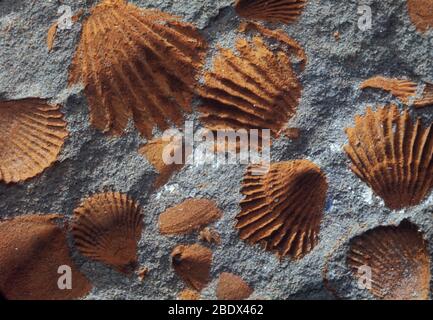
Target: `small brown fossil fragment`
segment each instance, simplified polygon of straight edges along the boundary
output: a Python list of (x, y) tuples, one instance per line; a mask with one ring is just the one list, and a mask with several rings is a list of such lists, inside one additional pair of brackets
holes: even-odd
[(172, 265), (175, 271), (182, 280), (191, 288), (195, 290), (200, 291), (207, 285), (210, 280), (210, 271), (212, 260), (212, 252), (210, 249), (197, 244), (192, 245), (180, 245), (175, 248), (171, 254), (172, 260)]
[(147, 276), (149, 272), (149, 268), (145, 266), (141, 267), (137, 270), (137, 272), (138, 278), (142, 283), (144, 280)]
[(200, 241), (204, 241), (209, 243), (213, 243), (217, 245), (220, 245), (221, 243), (221, 238), (218, 232), (208, 227), (207, 227), (201, 231), (199, 235), (199, 239)]
[(217, 220), (222, 216), (222, 212), (217, 207), (214, 201), (203, 199), (188, 199), (183, 202), (175, 206), (168, 209), (159, 216), (159, 227), (161, 234), (186, 234), (191, 233), (196, 230)]
[(217, 298), (220, 300), (242, 300), (246, 299), (253, 293), (253, 289), (251, 289), (249, 285), (240, 277), (231, 273), (224, 272), (220, 274), (216, 291)]
[(189, 289), (185, 289), (179, 293), (178, 298), (180, 300), (200, 300), (200, 293), (194, 290)]
[(407, 80), (400, 79), (386, 78), (381, 76), (377, 76), (369, 79), (360, 84), (360, 89), (370, 88), (381, 89), (389, 92), (393, 95), (400, 99), (404, 104), (409, 104), (409, 99), (416, 96), (417, 84), (411, 81)]

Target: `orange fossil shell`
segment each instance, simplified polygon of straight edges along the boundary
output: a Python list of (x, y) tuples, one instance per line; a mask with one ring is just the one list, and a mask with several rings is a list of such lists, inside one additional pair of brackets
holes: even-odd
[(224, 272), (220, 274), (216, 291), (216, 293), (218, 300), (242, 300), (246, 299), (253, 293), (253, 289), (251, 289), (247, 283), (240, 277), (236, 275), (229, 273)]
[(357, 277), (364, 275), (361, 268), (363, 265), (365, 269), (370, 268), (371, 272), (371, 291), (376, 297), (389, 300), (394, 299), (402, 300), (415, 299), (428, 299), (429, 295), (430, 269), (430, 259), (426, 243), (416, 226), (405, 220), (398, 226), (382, 226), (368, 231), (360, 236), (356, 237), (351, 241), (351, 245), (347, 260), (348, 265)]
[(125, 194), (109, 192), (95, 195), (85, 200), (74, 212), (74, 221), (72, 227), (72, 232), (76, 246), (83, 255), (111, 266), (118, 271), (125, 273), (131, 273), (137, 266), (137, 243), (140, 239), (143, 225), (141, 209), (138, 204)]
[(250, 243), (263, 243), (266, 249), (277, 252), (279, 256), (289, 255), (296, 259), (300, 258), (312, 250), (317, 243), (321, 220), (325, 204), (328, 186), (326, 178), (322, 171), (313, 163), (307, 160), (297, 160), (293, 161), (275, 163), (271, 164), (269, 172), (264, 175), (254, 175), (253, 166), (249, 168), (244, 178), (242, 192), (246, 197), (241, 203), (241, 212), (236, 217), (238, 221), (236, 226), (240, 231), (240, 237)]
[[(15, 300), (59, 300), (79, 298), (87, 294), (91, 289), (91, 284), (75, 265), (71, 258), (64, 230), (56, 224), (55, 220), (60, 218), (60, 215), (39, 215), (33, 214), (6, 220), (0, 221), (0, 291), (6, 299)], [(59, 289), (58, 280), (64, 273), (63, 269), (59, 272), (59, 266), (67, 266), (71, 267), (72, 289)]]
[(387, 206), (392, 209), (399, 209), (419, 204), (433, 187), (433, 132), (431, 124), (428, 128), (422, 127), (421, 121), (412, 122), (407, 109), (401, 116), (396, 105), (379, 108), (375, 113), (368, 107), (365, 116), (355, 116), (355, 127), (346, 129), (350, 144), (345, 146), (345, 150), (352, 162), (351, 168), (354, 173), (372, 188), (375, 193), (382, 198)]
[(223, 215), (217, 207), (214, 201), (203, 199), (188, 199), (180, 204), (168, 209), (159, 216), (159, 227), (161, 234), (187, 234), (199, 229), (204, 226), (217, 220)]
[[(184, 165), (186, 159), (182, 159), (181, 163), (179, 164), (174, 163), (170, 164), (166, 164), (164, 160), (164, 150), (167, 149), (171, 153), (176, 153), (179, 148), (183, 148), (183, 145), (179, 143), (179, 144), (169, 141), (164, 141), (163, 138), (158, 138), (148, 142), (143, 146), (139, 149), (139, 153), (146, 157), (149, 162), (155, 167), (159, 174), (154, 183), (154, 188), (157, 189), (164, 185), (169, 180), (172, 175), (181, 169)], [(182, 149), (179, 151), (183, 152)]]
[(194, 290), (189, 289), (185, 289), (179, 293), (178, 298), (180, 300), (200, 300), (200, 293)]
[(200, 292), (205, 287), (210, 280), (210, 272), (212, 260), (212, 250), (197, 244), (192, 245), (180, 245), (175, 248), (172, 253), (172, 264), (175, 271), (189, 287)]
[(151, 138), (153, 129), (156, 125), (162, 130), (169, 128), (171, 122), (177, 125), (183, 124), (183, 112), (191, 112), (190, 105), (196, 83), (196, 70), (202, 67), (206, 46), (205, 42), (193, 25), (179, 21), (176, 17), (156, 10), (144, 10), (122, 0), (104, 0), (92, 9), (90, 17), (84, 22), (81, 39), (70, 70), (70, 84), (82, 81), (85, 86), (85, 91), (90, 107), (90, 120), (95, 127), (110, 134), (122, 134), (130, 118), (132, 118), (138, 130), (147, 138)]
[(0, 102), (0, 180), (9, 183), (21, 182), (28, 179), (36, 176), (52, 165), (57, 159), (68, 133), (63, 116), (58, 105), (54, 106), (47, 104), (45, 100), (33, 98), (20, 100)]
[(414, 101), (413, 106), (416, 108), (421, 108), (429, 106), (433, 106), (433, 84), (429, 83), (426, 83), (421, 98)]
[[(201, 120), (207, 128), (213, 131), (221, 129), (235, 130), (244, 129), (270, 129), (273, 136), (278, 136), (286, 126), (289, 119), (295, 114), (301, 95), (301, 85), (292, 66), (290, 54), (282, 48), (271, 50), (264, 42), (263, 38), (256, 35), (251, 42), (243, 38), (238, 39), (236, 46), (238, 54), (228, 49), (220, 49), (219, 55), (215, 58), (212, 71), (205, 74), (205, 85), (199, 89), (203, 102), (200, 108), (202, 114)], [(280, 33), (256, 26), (256, 30), (268, 37), (290, 47), (305, 62), (304, 52), (294, 40), (287, 37), (283, 38)], [(249, 23), (249, 27), (255, 25)]]
[(415, 97), (417, 89), (417, 84), (413, 82), (407, 80), (397, 79), (393, 79), (377, 76), (369, 79), (365, 81), (360, 85), (360, 89), (371, 88), (381, 89), (389, 92), (393, 95), (400, 99), (403, 103), (408, 104), (411, 97)]
[(407, 0), (408, 9), (411, 20), (418, 30), (422, 32), (426, 32), (429, 28), (433, 28), (433, 0)]
[(235, 7), (238, 14), (245, 18), (257, 20), (263, 20), (269, 22), (278, 22), (290, 24), (298, 20), (306, 4), (306, 0), (237, 0)]

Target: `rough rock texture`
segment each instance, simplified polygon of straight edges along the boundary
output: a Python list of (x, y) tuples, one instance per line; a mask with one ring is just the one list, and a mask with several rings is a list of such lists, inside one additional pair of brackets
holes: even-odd
[[(146, 142), (130, 124), (127, 134), (121, 137), (108, 137), (90, 127), (87, 102), (81, 84), (67, 88), (68, 70), (79, 40), (81, 22), (74, 23), (71, 30), (58, 30), (51, 53), (46, 46), (47, 30), (58, 17), (57, 10), (61, 4), (70, 5), (74, 13), (83, 8), (86, 13), (96, 1), (68, 1), (0, 0), (0, 99), (43, 98), (62, 105), (70, 134), (58, 162), (38, 176), (24, 183), (9, 185), (0, 182), (0, 217), (10, 217), (33, 212), (59, 212), (71, 220), (73, 211), (85, 197), (108, 189), (129, 194), (143, 206), (145, 227), (139, 245), (139, 264), (147, 266), (150, 271), (143, 283), (135, 276), (127, 277), (99, 263), (84, 259), (73, 246), (75, 262), (95, 286), (87, 299), (175, 299), (185, 287), (171, 267), (170, 253), (177, 244), (196, 243), (197, 235), (166, 237), (158, 234), (158, 215), (175, 204), (192, 197), (214, 199), (224, 214), (212, 227), (221, 234), (221, 246), (213, 246), (212, 281), (202, 292), (202, 298), (214, 298), (218, 275), (222, 272), (233, 272), (244, 279), (256, 290), (251, 298), (290, 299), (374, 298), (368, 291), (359, 289), (345, 262), (350, 239), (374, 227), (398, 223), (406, 217), (423, 231), (426, 239), (433, 238), (433, 194), (417, 206), (406, 210), (392, 211), (359, 179), (349, 170), (349, 160), (341, 148), (348, 142), (343, 129), (352, 125), (354, 116), (365, 112), (366, 106), (393, 102), (402, 107), (401, 102), (385, 92), (372, 90), (361, 91), (358, 84), (375, 75), (397, 78), (406, 77), (414, 82), (433, 81), (433, 30), (420, 34), (410, 20), (405, 0), (361, 1), (371, 6), (373, 15), (372, 29), (363, 32), (357, 27), (359, 1), (309, 0), (297, 24), (287, 26), (278, 25), (303, 46), (308, 56), (308, 64), (300, 77), (303, 89), (301, 101), (294, 118), (289, 122), (289, 126), (301, 128), (301, 137), (295, 141), (282, 137), (272, 144), (272, 161), (283, 161), (306, 158), (320, 166), (327, 176), (329, 185), (327, 205), (322, 222), (318, 245), (307, 255), (297, 262), (287, 258), (280, 260), (271, 253), (241, 241), (235, 228), (235, 217), (240, 210), (242, 176), (246, 168), (242, 165), (187, 165), (170, 179), (167, 184), (156, 192), (151, 189), (157, 172), (147, 160), (138, 153), (138, 148)], [(207, 63), (208, 70), (218, 46), (233, 48), (241, 19), (237, 16), (230, 0), (137, 0), (132, 2), (143, 8), (156, 8), (183, 17), (185, 21), (196, 23), (210, 45)], [(432, 107), (410, 111), (423, 118), (426, 123), (433, 121)], [(334, 35), (337, 31), (340, 35), (338, 42)], [(190, 119), (199, 118), (196, 111)], [(428, 248), (432, 253), (433, 246), (431, 241)], [(201, 125), (195, 121), (195, 131)], [(195, 111), (199, 103), (198, 99), (194, 104)]]

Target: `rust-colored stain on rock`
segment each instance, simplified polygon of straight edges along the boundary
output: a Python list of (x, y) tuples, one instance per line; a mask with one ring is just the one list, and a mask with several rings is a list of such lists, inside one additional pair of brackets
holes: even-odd
[(433, 0), (407, 0), (407, 4), (410, 18), (412, 22), (416, 27), (419, 31), (424, 32), (433, 27)]
[(183, 202), (175, 206), (168, 209), (159, 216), (159, 229), (162, 234), (188, 234), (221, 218), (222, 212), (217, 207), (215, 202), (207, 199), (188, 199)]
[(143, 225), (143, 216), (141, 209), (137, 203), (126, 195), (116, 192), (109, 192), (95, 195), (83, 201), (81, 205), (74, 211), (74, 220), (72, 226), (72, 232), (76, 246), (83, 255), (92, 259), (106, 264), (123, 273), (132, 273), (137, 266), (137, 244), (141, 237)]
[(394, 300), (413, 300), (428, 299), (429, 295), (430, 271), (430, 259), (426, 243), (416, 226), (405, 220), (398, 226), (383, 226), (372, 229), (359, 236), (352, 239), (349, 253), (346, 261), (356, 277), (360, 277), (366, 273), (360, 267), (368, 267), (371, 272), (371, 292), (377, 297), (381, 299)]
[[(86, 295), (91, 289), (91, 284), (75, 265), (71, 258), (64, 230), (56, 224), (56, 220), (60, 219), (60, 215), (53, 214), (49, 215), (39, 215), (33, 214), (6, 220), (0, 221), (0, 291), (6, 299), (15, 300), (54, 300), (75, 299)], [(73, 282), (72, 289), (60, 289), (57, 282), (63, 273), (58, 273), (59, 267), (65, 265), (71, 268)]]
[(261, 20), (269, 22), (283, 23), (290, 24), (296, 22), (300, 16), (306, 4), (306, 0), (237, 0), (235, 5), (236, 11), (240, 16), (248, 19)]
[(195, 290), (200, 291), (207, 285), (210, 280), (210, 272), (212, 260), (212, 252), (210, 249), (197, 244), (192, 245), (180, 245), (175, 248), (171, 254), (172, 260), (172, 265), (175, 271), (190, 288)]
[(242, 192), (246, 197), (241, 202), (241, 212), (236, 217), (238, 221), (236, 226), (239, 230), (240, 238), (250, 243), (261, 243), (268, 250), (274, 251), (280, 256), (289, 255), (295, 259), (299, 259), (312, 250), (318, 242), (318, 234), (325, 205), (328, 186), (327, 179), (319, 167), (307, 160), (297, 160), (285, 162), (272, 163), (268, 173), (264, 175), (255, 175), (254, 166), (249, 168), (244, 178)]
[(400, 114), (396, 105), (381, 107), (375, 113), (369, 106), (364, 116), (355, 116), (355, 127), (346, 129), (350, 145), (345, 145), (345, 150), (352, 162), (351, 168), (354, 173), (372, 188), (375, 193), (382, 198), (387, 206), (392, 209), (399, 209), (419, 204), (426, 196), (433, 186), (433, 133), (432, 126), (424, 128), (419, 119), (414, 123), (411, 119), (407, 110)]
[(231, 273), (224, 272), (220, 274), (217, 286), (216, 293), (218, 300), (242, 300), (246, 299), (253, 293), (253, 289), (240, 277)]
[(409, 99), (416, 96), (417, 84), (411, 81), (407, 80), (400, 79), (386, 78), (381, 76), (377, 76), (369, 79), (360, 84), (360, 89), (371, 88), (379, 89), (387, 91), (398, 98), (404, 103), (407, 104), (409, 103)]
[(56, 161), (68, 134), (65, 121), (58, 105), (49, 105), (45, 100), (34, 98), (12, 101), (0, 101), (0, 181), (7, 183), (12, 183), (21, 182), (34, 177), (41, 173)]
[(203, 103), (199, 109), (202, 113), (201, 120), (209, 130), (270, 129), (272, 136), (277, 137), (286, 126), (289, 119), (294, 116), (301, 96), (302, 87), (292, 66), (291, 56), (288, 51), (293, 51), (304, 64), (306, 60), (305, 54), (300, 46), (293, 40), (277, 31), (273, 31), (262, 27), (256, 24), (244, 24), (241, 29), (246, 31), (254, 29), (266, 37), (277, 41), (282, 45), (273, 50), (265, 44), (264, 38), (258, 35), (254, 35), (251, 41), (244, 38), (238, 38), (236, 45), (237, 53), (231, 50), (221, 48), (219, 53), (213, 61), (213, 70), (205, 74), (205, 84), (200, 90)]
[(202, 67), (206, 47), (206, 43), (192, 24), (182, 22), (176, 17), (159, 11), (141, 9), (122, 0), (104, 0), (93, 8), (90, 16), (83, 24), (81, 39), (70, 70), (70, 85), (82, 81), (85, 86), (85, 93), (89, 103), (91, 123), (97, 128), (107, 133), (115, 135), (122, 134), (130, 118), (134, 119), (135, 127), (147, 138), (151, 138), (154, 127), (165, 130), (173, 123), (179, 126), (184, 122), (183, 112), (191, 112), (191, 101), (196, 83), (196, 71)]

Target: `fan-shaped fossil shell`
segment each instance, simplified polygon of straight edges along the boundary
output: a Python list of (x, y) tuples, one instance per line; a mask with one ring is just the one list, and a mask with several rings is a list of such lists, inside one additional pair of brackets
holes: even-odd
[(433, 186), (433, 134), (432, 125), (424, 129), (419, 119), (413, 124), (407, 110), (400, 116), (396, 105), (380, 108), (374, 113), (371, 108), (367, 108), (365, 116), (355, 116), (355, 127), (346, 129), (349, 140), (349, 145), (345, 146), (345, 150), (352, 162), (351, 168), (354, 173), (372, 188), (375, 193), (383, 199), (389, 208), (396, 209), (417, 205), (422, 201)]
[[(6, 299), (15, 300), (59, 300), (79, 298), (87, 294), (91, 289), (91, 284), (78, 270), (71, 258), (64, 230), (56, 224), (55, 220), (60, 218), (60, 215), (35, 215), (22, 216), (8, 220), (0, 221), (0, 290)], [(58, 269), (62, 266), (69, 267), (73, 281), (71, 289), (59, 289), (58, 282), (67, 269)]]
[(48, 105), (45, 100), (31, 98), (21, 100), (0, 102), (0, 180), (9, 183), (21, 182), (25, 180), (36, 176), (49, 167), (56, 161), (61, 149), (68, 134), (66, 127), (66, 123), (63, 119), (63, 114), (59, 111), (60, 107), (56, 106)]
[(360, 85), (360, 89), (371, 88), (381, 89), (389, 92), (393, 95), (400, 99), (403, 103), (408, 104), (411, 97), (415, 97), (417, 89), (417, 84), (413, 82), (407, 80), (386, 78), (380, 76), (376, 76), (365, 81)]
[(125, 194), (109, 192), (95, 195), (85, 200), (74, 212), (74, 221), (72, 227), (72, 232), (76, 246), (83, 255), (111, 266), (117, 270), (124, 273), (130, 273), (137, 267), (137, 243), (141, 236), (143, 223), (142, 221), (143, 217), (140, 206)]
[(197, 244), (193, 245), (180, 245), (175, 248), (172, 253), (172, 264), (175, 271), (190, 288), (200, 291), (205, 287), (210, 280), (210, 271), (212, 260), (212, 250)]
[(216, 295), (219, 300), (243, 300), (248, 298), (253, 292), (253, 291), (245, 281), (240, 277), (236, 275), (229, 273), (224, 272), (220, 274), (216, 291)]
[(202, 66), (206, 46), (203, 39), (191, 24), (181, 22), (174, 16), (154, 10), (143, 10), (122, 0), (105, 0), (92, 9), (90, 17), (84, 22), (81, 39), (70, 72), (70, 84), (83, 81), (90, 108), (90, 120), (95, 127), (111, 134), (121, 134), (127, 125), (129, 118), (133, 119), (138, 130), (149, 139), (152, 135), (152, 130), (157, 125), (162, 131), (170, 127), (170, 122), (179, 125), (183, 122), (183, 112), (191, 112), (190, 104), (196, 82), (195, 76), (196, 70)]
[(433, 106), (433, 84), (431, 83), (426, 83), (421, 97), (418, 99), (414, 101), (413, 106), (416, 108), (421, 108), (429, 106)]
[(278, 22), (290, 24), (296, 21), (301, 14), (306, 4), (306, 0), (237, 0), (235, 7), (238, 14), (245, 18), (259, 20), (263, 20), (269, 22)]
[[(273, 136), (278, 136), (286, 126), (289, 119), (295, 114), (301, 94), (301, 85), (292, 66), (291, 58), (288, 52), (282, 48), (273, 50), (265, 44), (263, 38), (256, 35), (251, 42), (243, 38), (238, 39), (236, 46), (239, 55), (228, 49), (221, 49), (219, 55), (215, 58), (212, 71), (205, 74), (205, 84), (200, 90), (203, 102), (200, 108), (202, 114), (201, 119), (207, 128), (214, 131), (224, 129), (234, 130), (245, 129), (270, 129)], [(292, 39), (282, 35), (277, 31), (272, 31), (262, 27), (257, 27), (253, 24), (249, 24), (244, 29), (255, 27), (260, 33), (289, 47), (305, 62), (305, 54), (298, 44)]]
[(426, 32), (429, 28), (433, 28), (433, 0), (407, 0), (409, 15), (413, 23), (420, 32)]
[(428, 299), (429, 293), (430, 271), (430, 260), (426, 244), (422, 235), (415, 226), (407, 221), (403, 221), (398, 227), (392, 226), (378, 227), (352, 239), (349, 254), (348, 252), (347, 263), (354, 273), (356, 277), (367, 276), (371, 272), (371, 283), (368, 278), (366, 284), (371, 285), (371, 292), (376, 296), (382, 299)]
[(328, 185), (325, 176), (318, 166), (307, 160), (294, 160), (296, 161), (283, 162), (271, 164), (269, 172), (265, 175), (254, 175), (251, 166), (244, 178), (242, 192), (246, 197), (241, 203), (241, 211), (237, 217), (237, 227), (240, 231), (240, 237), (250, 243), (263, 243), (266, 249), (275, 251), (281, 256), (289, 255), (296, 259), (301, 257), (311, 251), (317, 243), (320, 224), (324, 209)]
[(161, 234), (187, 234), (199, 229), (204, 226), (217, 220), (223, 215), (217, 207), (214, 201), (203, 199), (188, 199), (180, 204), (168, 209), (159, 216), (159, 226)]

